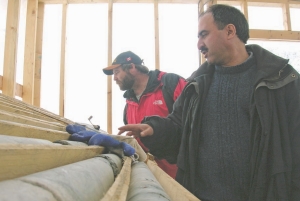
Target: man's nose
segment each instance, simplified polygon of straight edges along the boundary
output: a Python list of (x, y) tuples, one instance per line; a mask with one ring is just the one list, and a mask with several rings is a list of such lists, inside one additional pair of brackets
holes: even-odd
[(199, 51), (200, 50), (201, 50), (202, 45), (203, 47), (203, 42), (200, 37), (199, 37), (197, 45)]

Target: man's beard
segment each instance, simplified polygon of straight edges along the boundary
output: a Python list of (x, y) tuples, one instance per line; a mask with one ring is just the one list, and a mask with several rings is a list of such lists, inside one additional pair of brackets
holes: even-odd
[(134, 83), (134, 79), (132, 75), (129, 73), (128, 72), (121, 83), (119, 83), (119, 86), (122, 91), (128, 90), (132, 88)]

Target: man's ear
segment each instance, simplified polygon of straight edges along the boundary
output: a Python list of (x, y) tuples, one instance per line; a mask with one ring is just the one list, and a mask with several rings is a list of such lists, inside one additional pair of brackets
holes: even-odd
[(135, 64), (131, 63), (131, 69), (135, 69)]
[(226, 24), (225, 30), (227, 31), (228, 39), (230, 39), (236, 36), (236, 29), (234, 25), (232, 24), (228, 24), (227, 26)]
[(131, 64), (131, 68), (127, 71), (130, 72), (131, 76), (132, 75), (136, 74), (136, 70), (137, 72), (135, 64), (131, 63), (130, 66)]

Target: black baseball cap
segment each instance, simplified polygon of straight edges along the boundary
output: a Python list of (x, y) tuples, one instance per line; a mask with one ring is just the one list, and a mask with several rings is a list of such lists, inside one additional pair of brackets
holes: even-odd
[(131, 63), (140, 65), (141, 64), (143, 63), (143, 60), (138, 56), (132, 52), (131, 51), (127, 51), (118, 55), (113, 62), (112, 65), (105, 68), (103, 68), (103, 72), (107, 75), (112, 75), (113, 73), (113, 69), (114, 69), (124, 64), (131, 64)]

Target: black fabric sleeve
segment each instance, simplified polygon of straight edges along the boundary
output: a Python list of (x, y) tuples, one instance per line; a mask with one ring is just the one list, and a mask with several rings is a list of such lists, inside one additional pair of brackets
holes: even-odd
[(124, 125), (128, 124), (127, 119), (127, 104), (126, 104), (123, 111), (123, 121)]
[(181, 123), (182, 115), (182, 104), (184, 97), (180, 96), (174, 104), (174, 109), (172, 113), (165, 118), (160, 117), (156, 116), (145, 117), (142, 123), (148, 124), (152, 127), (154, 132), (152, 136), (148, 136), (146, 137), (140, 138), (144, 145), (149, 148), (150, 152), (154, 155), (159, 158), (164, 158), (170, 163), (176, 163), (180, 145), (182, 132), (182, 127)]

